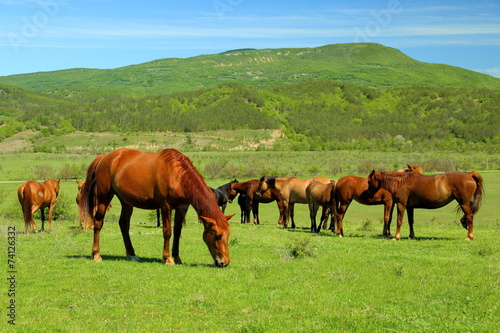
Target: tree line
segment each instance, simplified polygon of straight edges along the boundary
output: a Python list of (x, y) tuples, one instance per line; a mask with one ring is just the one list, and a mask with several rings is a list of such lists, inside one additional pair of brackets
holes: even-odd
[(479, 89), (414, 87), (387, 90), (363, 87), (329, 80), (312, 80), (304, 82), (273, 87), (252, 87), (236, 83), (222, 84), (214, 88), (164, 95), (87, 103), (64, 100), (7, 86), (0, 86), (0, 138), (4, 138), (26, 129), (44, 130), (46, 135), (57, 135), (77, 130), (91, 132), (144, 132), (157, 131), (196, 132), (213, 130), (262, 129), (282, 129), (294, 150), (347, 149), (388, 149), (392, 150), (433, 148), (440, 149), (467, 149), (471, 147), (496, 151), (500, 148), (500, 91)]

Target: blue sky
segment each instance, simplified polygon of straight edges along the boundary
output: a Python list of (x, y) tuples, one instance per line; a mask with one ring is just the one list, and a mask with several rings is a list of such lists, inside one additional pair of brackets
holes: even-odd
[(134, 1), (122, 0), (0, 0), (0, 76), (72, 68), (115, 68), (162, 58), (178, 57), (182, 58), (240, 48), (314, 47), (328, 44), (360, 42), (373, 42), (396, 48), (420, 61), (453, 65), (500, 77), (500, 0), (448, 1), (385, 0), (381, 1), (289, 0), (151, 0)]

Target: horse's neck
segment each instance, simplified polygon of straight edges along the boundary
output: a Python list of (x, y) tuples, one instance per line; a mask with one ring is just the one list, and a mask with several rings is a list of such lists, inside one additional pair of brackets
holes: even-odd
[(187, 193), (186, 198), (191, 206), (192, 205), (196, 212), (201, 216), (213, 217), (217, 212), (221, 212), (215, 198), (214, 193), (207, 187), (199, 186), (201, 187), (197, 189)]
[(241, 193), (245, 193), (252, 184), (252, 182), (250, 181), (246, 181), (248, 182), (238, 183), (233, 184), (232, 188), (238, 192)]

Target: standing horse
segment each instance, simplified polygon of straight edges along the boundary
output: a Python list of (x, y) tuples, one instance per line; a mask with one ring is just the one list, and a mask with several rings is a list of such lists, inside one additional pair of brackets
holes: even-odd
[(473, 219), (474, 215), (479, 209), (481, 204), (483, 193), (483, 180), (480, 174), (476, 172), (466, 172), (454, 171), (436, 175), (429, 176), (411, 172), (372, 171), (368, 177), (369, 191), (375, 192), (382, 187), (391, 193), (394, 201), (397, 206), (398, 215), (397, 220), (397, 227), (395, 239), (400, 239), (400, 231), (405, 209), (408, 211), (408, 221), (410, 228), (410, 238), (414, 238), (414, 231), (413, 227), (414, 219), (414, 208), (426, 208), (433, 209), (442, 207), (454, 200), (456, 200), (464, 215), (461, 219), (462, 226), (468, 230), (467, 240), (473, 240)]
[(224, 213), (228, 202), (231, 203), (236, 196), (238, 194), (233, 190), (231, 189), (230, 185), (234, 183), (235, 183), (239, 182), (236, 179), (232, 181), (217, 188), (216, 189), (210, 188), (214, 194), (217, 202), (218, 206), (220, 206), (223, 213)]
[[(103, 156), (98, 156), (88, 168), (86, 181), (81, 195), (80, 208), (91, 215), (94, 221), (94, 238), (92, 251), (93, 261), (101, 261), (99, 239), (107, 208), (115, 194), (119, 198), (122, 207), (119, 222), (127, 257), (138, 261), (129, 235), (130, 219), (134, 207), (145, 209), (161, 209), (164, 243), (162, 261), (169, 265), (182, 263), (179, 253), (179, 242), (183, 224), (189, 205), (192, 205), (204, 225), (203, 238), (213, 258), (216, 267), (226, 267), (230, 261), (228, 246), (228, 238), (230, 234), (228, 219), (220, 210), (213, 194), (191, 162), (185, 155), (174, 149), (166, 149), (157, 153), (145, 152), (123, 148), (111, 152)], [(175, 210), (172, 253), (170, 253), (170, 240), (172, 233), (172, 210)]]
[(241, 215), (241, 223), (250, 223), (250, 220), (251, 204), (250, 200), (246, 194), (242, 193), (240, 193), (238, 199), (238, 203), (240, 207)]
[(290, 218), (292, 222), (292, 228), (295, 228), (294, 213), (294, 205), (297, 203), (308, 204), (306, 193), (306, 188), (311, 182), (316, 181), (326, 184), (331, 182), (331, 178), (319, 177), (305, 180), (301, 180), (294, 177), (289, 178), (279, 177), (272, 177), (264, 176), (260, 179), (258, 193), (263, 193), (269, 189), (274, 189), (278, 192), (283, 203), (283, 224), (284, 228), (287, 228), (288, 220)]
[(45, 217), (44, 210), (47, 206), (49, 208), (48, 215), (48, 229), (51, 230), (52, 216), (56, 201), (57, 201), (60, 188), (60, 181), (50, 179), (41, 183), (34, 181), (27, 181), (18, 188), (17, 193), (19, 202), (22, 208), (25, 225), (25, 233), (28, 234), (30, 223), (33, 229), (33, 232), (37, 232), (37, 227), (33, 218), (33, 214), (40, 208), (42, 224), (41, 231), (44, 231), (44, 227)]
[[(328, 217), (330, 214), (334, 215), (335, 207), (335, 183), (333, 180), (331, 183), (325, 184), (317, 181), (313, 181), (307, 186), (306, 191), (306, 196), (307, 196), (311, 222), (311, 232), (315, 232), (319, 233), (323, 224), (324, 229), (327, 222)], [(316, 217), (319, 207), (322, 207), (322, 210), (320, 222), (316, 227)], [(334, 217), (332, 217), (332, 226), (334, 226)]]
[[(378, 189), (375, 193), (368, 193), (368, 178), (349, 175), (341, 178), (336, 182), (335, 197), (336, 205), (335, 220), (337, 224), (337, 234), (339, 237), (343, 237), (343, 219), (350, 204), (354, 200), (363, 205), (384, 205), (384, 224), (382, 234), (387, 237), (391, 236), (390, 227), (394, 208), (394, 204), (391, 193), (382, 188)], [(407, 169), (401, 170), (397, 172), (414, 172), (422, 174), (423, 172), (419, 166), (413, 166), (407, 165)]]
[(238, 193), (246, 195), (250, 202), (252, 208), (252, 212), (254, 217), (254, 225), (260, 224), (259, 215), (259, 203), (269, 203), (275, 201), (277, 202), (278, 207), (280, 214), (278, 224), (281, 225), (283, 220), (283, 207), (281, 199), (278, 192), (274, 190), (271, 190), (260, 193), (257, 192), (259, 184), (259, 179), (253, 179), (247, 181), (236, 183), (231, 184), (231, 189)]

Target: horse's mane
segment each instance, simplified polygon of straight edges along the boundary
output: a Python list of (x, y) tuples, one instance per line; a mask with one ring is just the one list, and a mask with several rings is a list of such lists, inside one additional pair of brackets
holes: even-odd
[(389, 191), (393, 193), (397, 191), (401, 185), (406, 183), (421, 174), (413, 172), (386, 171), (381, 171), (380, 174), (382, 175), (381, 179), (381, 183), (382, 187)]
[[(190, 203), (200, 216), (210, 217), (214, 218), (218, 215), (222, 214), (215, 200), (215, 196), (206, 183), (203, 177), (194, 166), (188, 157), (175, 149), (166, 149), (160, 152), (160, 158), (166, 162), (178, 167), (179, 177), (182, 184), (185, 197), (189, 199)], [(221, 227), (228, 227), (228, 223), (226, 219), (217, 219), (217, 221), (226, 221), (227, 225), (225, 226), (221, 225)]]
[(264, 176), (260, 178), (260, 182), (261, 182), (266, 178), (267, 178), (268, 186), (271, 188), (275, 188), (276, 184), (276, 179), (281, 177), (273, 176)]

